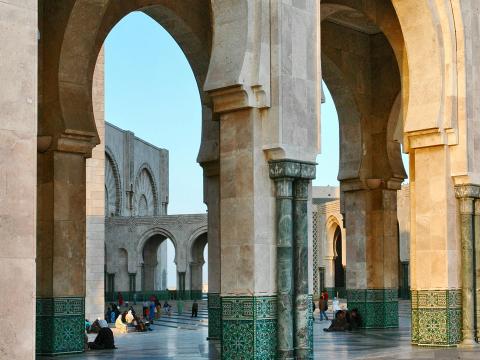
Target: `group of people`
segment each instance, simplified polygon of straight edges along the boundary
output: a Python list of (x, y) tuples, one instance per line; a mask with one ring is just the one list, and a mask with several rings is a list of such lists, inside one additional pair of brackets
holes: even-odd
[[(362, 325), (362, 320), (357, 308), (350, 310), (340, 309), (339, 302), (335, 297), (332, 303), (333, 306), (334, 318), (328, 328), (322, 329), (327, 332), (340, 331), (354, 330), (360, 328)], [(319, 309), (320, 313), (320, 321), (329, 320), (328, 316), (326, 312), (328, 310), (329, 302), (328, 304), (329, 296), (327, 290), (323, 290), (320, 296), (318, 304)]]

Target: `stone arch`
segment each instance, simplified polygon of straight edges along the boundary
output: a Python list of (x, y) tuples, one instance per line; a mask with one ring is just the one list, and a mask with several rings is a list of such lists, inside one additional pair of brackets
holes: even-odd
[(190, 237), (188, 241), (189, 247), (189, 253), (190, 261), (189, 259), (190, 271), (190, 289), (194, 291), (202, 291), (203, 287), (203, 268), (205, 261), (203, 254), (208, 241), (207, 226), (203, 226), (200, 228), (195, 230)]
[[(205, 235), (205, 238), (208, 234), (208, 226), (204, 225), (194, 231), (190, 236), (188, 240), (188, 253), (191, 261), (197, 258), (196, 254), (195, 253), (195, 246), (198, 245), (197, 243), (202, 236)], [(205, 242), (202, 247), (202, 252), (208, 240), (204, 238)], [(203, 252), (202, 255), (203, 257)]]
[(177, 243), (175, 239), (169, 231), (162, 228), (156, 227), (145, 232), (141, 237), (137, 247), (138, 261), (138, 267), (142, 269), (141, 278), (142, 290), (147, 291), (159, 290), (155, 288), (158, 283), (158, 271), (157, 267), (158, 263), (158, 257), (157, 259), (158, 250), (162, 244), (169, 239), (172, 241), (175, 249), (175, 264), (177, 264)]
[(362, 162), (362, 144), (363, 140), (362, 127), (362, 116), (360, 112), (354, 95), (349, 85), (346, 81), (339, 67), (329, 58), (328, 54), (322, 51), (322, 77), (331, 93), (338, 114), (340, 143), (339, 169), (338, 178), (339, 181), (359, 178), (360, 174)]
[[(134, 213), (138, 215), (145, 216), (153, 216), (158, 215), (159, 211), (158, 200), (159, 196), (157, 188), (157, 183), (153, 172), (151, 168), (148, 163), (143, 163), (138, 169), (135, 177), (134, 192)], [(145, 214), (139, 214), (139, 207), (142, 200), (143, 200), (147, 203), (145, 205), (147, 210)]]
[[(335, 252), (334, 248), (335, 248), (334, 240), (336, 228), (339, 227), (342, 231), (343, 227), (343, 221), (338, 216), (332, 214), (328, 218), (325, 225), (326, 231), (325, 230), (326, 238), (326, 250), (325, 255), (330, 258), (335, 258)], [(341, 238), (344, 238), (343, 233)]]
[(158, 235), (171, 240), (173, 245), (175, 249), (175, 264), (177, 261), (177, 254), (178, 244), (176, 239), (174, 235), (167, 229), (160, 227), (155, 227), (146, 231), (140, 236), (139, 241), (137, 245), (137, 251), (138, 257), (137, 262), (140, 267), (143, 261), (142, 256), (143, 250), (147, 241), (154, 236)]
[(59, 81), (58, 86), (59, 110), (58, 115), (67, 129), (80, 130), (95, 138), (98, 144), (91, 99), (93, 74), (97, 57), (106, 37), (111, 30), (124, 16), (134, 11), (141, 11), (156, 21), (170, 33), (184, 53), (192, 69), (198, 85), (203, 109), (202, 114), (202, 140), (197, 161), (201, 163), (218, 160), (218, 122), (212, 121), (212, 107), (210, 97), (203, 89), (210, 62), (213, 30), (211, 0), (186, 0), (181, 2), (173, 0), (137, 0), (92, 2), (88, 0), (77, 0), (69, 11), (65, 11), (61, 20), (65, 25), (62, 41), (54, 47), (58, 54)]
[(105, 147), (105, 182), (106, 192), (105, 201), (105, 208), (106, 216), (110, 216), (112, 213), (110, 207), (113, 206), (113, 214), (117, 216), (121, 214), (122, 198), (122, 192), (121, 179), (118, 164), (114, 156), (112, 151), (107, 147)]

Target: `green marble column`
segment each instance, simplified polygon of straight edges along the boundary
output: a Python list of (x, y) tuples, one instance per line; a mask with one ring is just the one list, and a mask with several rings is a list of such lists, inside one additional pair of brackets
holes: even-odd
[[(307, 211), (309, 182), (315, 177), (315, 164), (290, 160), (270, 160), (270, 177), (275, 180), (277, 195), (277, 308), (277, 359), (313, 359), (313, 328), (311, 311), (310, 307), (311, 299), (308, 286), (308, 218)], [(292, 203), (292, 194), (294, 198)]]
[(308, 285), (308, 229), (307, 208), (309, 180), (296, 180), (294, 183), (294, 207), (293, 211), (294, 217), (294, 274), (295, 312), (294, 333), (295, 359), (309, 359), (309, 351), (308, 326), (310, 317), (308, 309), (309, 304)]
[(293, 242), (292, 201), (292, 178), (279, 178), (275, 180), (276, 186), (276, 205), (277, 227), (277, 325), (278, 359), (293, 359), (293, 348), (294, 344), (293, 339), (293, 255), (292, 250)]
[(474, 277), (475, 285), (475, 297), (476, 319), (476, 337), (478, 342), (480, 338), (480, 199), (475, 199), (474, 220), (474, 227), (475, 241), (474, 245), (475, 251), (475, 279)]
[(472, 190), (476, 190), (473, 186), (465, 185), (456, 187), (456, 195), (459, 201), (461, 228), (461, 238), (462, 252), (461, 256), (462, 262), (462, 333), (463, 339), (461, 343), (462, 346), (472, 346), (476, 344), (475, 339), (475, 325), (474, 282), (474, 233), (473, 222), (474, 200)]

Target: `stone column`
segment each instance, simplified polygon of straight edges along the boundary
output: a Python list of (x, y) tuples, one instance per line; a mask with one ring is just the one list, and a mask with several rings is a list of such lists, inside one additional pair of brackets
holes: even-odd
[(37, 289), (36, 348), (37, 354), (46, 354), (51, 355), (80, 352), (84, 351), (85, 287), (86, 225), (86, 215), (85, 158), (92, 145), (74, 136), (66, 136), (58, 140), (57, 148), (38, 155), (38, 182), (37, 261)]
[(474, 302), (475, 298), (474, 289), (474, 229), (473, 225), (474, 201), (474, 196), (477, 195), (478, 188), (466, 185), (456, 186), (456, 196), (459, 200), (460, 223), (461, 237), (461, 245), (462, 249), (461, 258), (462, 290), (462, 331), (463, 339), (460, 346), (471, 346), (475, 345), (475, 306)]
[(308, 280), (308, 230), (307, 207), (309, 181), (301, 179), (294, 182), (294, 207), (293, 211), (294, 217), (294, 278), (295, 300), (295, 318), (294, 329), (295, 359), (309, 359), (309, 341), (308, 336), (309, 332), (308, 327), (310, 318), (309, 309)]
[(311, 305), (312, 299), (308, 287), (308, 214), (307, 210), (309, 182), (315, 175), (315, 165), (311, 163), (300, 162), (289, 160), (270, 161), (270, 176), (276, 182), (277, 200), (276, 214), (277, 222), (277, 309), (278, 359), (308, 359), (312, 357), (313, 351), (313, 326), (311, 316)]
[(345, 208), (345, 226), (348, 232), (347, 251), (347, 300), (349, 309), (357, 308), (362, 316), (364, 328), (387, 328), (398, 327), (398, 252), (396, 206), (396, 189), (388, 189), (380, 185), (376, 189), (361, 188), (344, 192)]
[(293, 320), (293, 229), (292, 206), (292, 193), (293, 179), (287, 177), (275, 178), (276, 190), (276, 207), (277, 229), (277, 342), (277, 349), (278, 359), (293, 359), (294, 351)]
[(474, 245), (475, 251), (475, 279), (474, 277), (475, 285), (475, 301), (476, 315), (475, 313), (476, 321), (475, 323), (476, 327), (476, 337), (478, 342), (480, 338), (480, 199), (476, 199), (474, 207), (474, 227), (475, 241)]

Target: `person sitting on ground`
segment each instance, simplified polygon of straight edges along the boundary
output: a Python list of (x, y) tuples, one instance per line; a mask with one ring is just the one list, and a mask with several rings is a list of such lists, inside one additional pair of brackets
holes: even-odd
[(98, 333), (101, 327), (100, 328), (99, 320), (101, 319), (97, 319), (92, 323), (90, 327), (87, 331), (87, 333)]
[(133, 322), (134, 318), (134, 316), (132, 310), (130, 309), (127, 313), (125, 317), (126, 322), (127, 324), (131, 324)]
[(115, 328), (119, 329), (122, 332), (127, 332), (127, 327), (126, 318), (127, 312), (125, 312), (118, 316), (118, 317), (115, 322)]
[(359, 329), (362, 325), (362, 321), (361, 316), (358, 311), (359, 310), (355, 308), (351, 310), (349, 314), (349, 320), (350, 330), (355, 330)]
[(329, 328), (324, 328), (323, 331), (327, 332), (344, 331), (349, 329), (349, 325), (347, 321), (346, 315), (347, 315), (345, 310), (340, 310), (335, 313), (335, 317), (334, 321), (333, 319)]
[(88, 345), (89, 349), (93, 350), (116, 349), (114, 342), (114, 336), (112, 330), (108, 326), (107, 322), (104, 320), (99, 320), (99, 324), (100, 328), (98, 334), (93, 342), (89, 342)]

